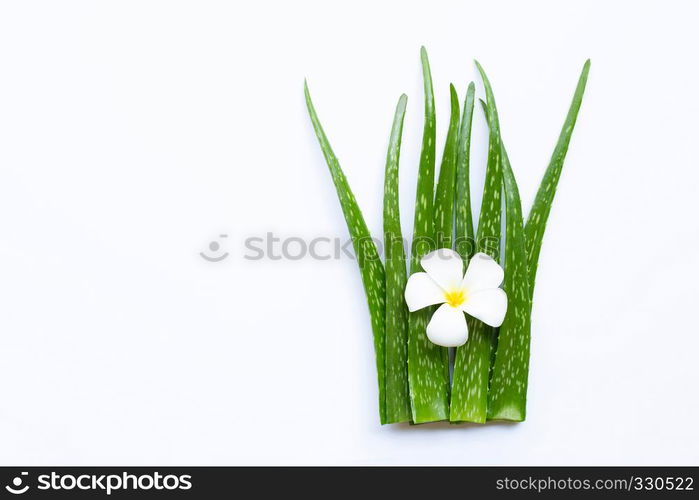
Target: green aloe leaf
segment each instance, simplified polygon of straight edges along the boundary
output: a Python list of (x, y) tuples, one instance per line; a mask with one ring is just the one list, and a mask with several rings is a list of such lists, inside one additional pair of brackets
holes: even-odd
[[(420, 423), (448, 419), (449, 406), (448, 401), (449, 381), (447, 349), (431, 343), (427, 337), (426, 330), (433, 308), (426, 308), (409, 314), (409, 333), (408, 360), (409, 382), (411, 396), (413, 423)], [(423, 46), (421, 50), (425, 98), (425, 119), (418, 176), (411, 260), (411, 273), (421, 271), (420, 258), (435, 248), (433, 220), (434, 216), (435, 141), (436, 123), (432, 82), (427, 53)]]
[[(469, 324), (469, 338), (467, 343), (457, 349), (453, 377), (450, 418), (454, 422), (461, 421), (483, 423), (487, 418), (488, 389), (494, 338), (498, 330), (476, 320), (471, 320)], [(501, 210), (502, 175), (500, 157), (501, 153), (499, 132), (491, 127), (489, 138), (489, 147), (485, 183), (479, 220), (476, 247), (477, 251), (486, 253), (499, 261), (499, 245), (501, 233)], [(487, 78), (480, 65), (477, 61), (476, 63), (487, 90), (488, 89)]]
[(525, 226), (525, 234), (529, 259), (528, 271), (530, 287), (530, 293), (533, 297), (535, 279), (538, 266), (538, 261), (547, 220), (549, 215), (573, 131), (581, 105), (591, 63), (589, 58), (585, 63), (578, 81), (572, 102), (549, 164), (542, 180)]
[(472, 81), (468, 87), (464, 104), (463, 115), (461, 123), (457, 150), (456, 173), (456, 186), (455, 203), (456, 207), (455, 226), (455, 243), (456, 251), (467, 261), (474, 252), (475, 233), (473, 224), (470, 194), (470, 149), (472, 121), (475, 97), (475, 86)]
[[(501, 159), (506, 206), (505, 261), (504, 289), (508, 297), (508, 310), (499, 332), (488, 397), (488, 420), (498, 420), (524, 421), (526, 415), (526, 400), (530, 351), (531, 307), (527, 267), (528, 263), (521, 202), (517, 184), (503, 143), (500, 138)], [(495, 101), (488, 82), (486, 88), (489, 105), (482, 103), (487, 116), (487, 120), (490, 128), (500, 134), (499, 123)]]
[(408, 378), (408, 311), (404, 297), (404, 293), (407, 281), (406, 258), (401, 228), (399, 205), (399, 161), (403, 123), (406, 110), (407, 96), (403, 94), (399, 99), (395, 112), (389, 143), (386, 161), (384, 193), (384, 210), (383, 215), (384, 227), (386, 285), (386, 315), (385, 320), (386, 354), (386, 423), (404, 422), (411, 420), (411, 411)]
[(499, 420), (522, 421), (526, 418), (526, 403), (530, 352), (531, 326), (530, 316), (531, 306), (527, 267), (528, 262), (520, 197), (516, 181), (506, 152), (501, 142), (502, 154), (503, 176), (506, 204), (505, 264), (505, 277), (503, 287), (508, 297), (508, 311), (499, 331), (497, 347), (490, 385), (488, 404), (488, 420)]
[[(459, 144), (460, 111), (458, 95), (454, 86), (450, 83), (450, 121), (443, 153), (435, 197), (435, 214), (434, 225), (436, 248), (453, 248), (454, 232), (454, 222), (457, 149)], [(444, 367), (449, 378), (449, 352), (447, 348), (447, 361)]]
[(381, 423), (386, 423), (385, 372), (385, 275), (384, 268), (380, 260), (376, 246), (372, 239), (360, 209), (344, 174), (324, 132), (314, 108), (306, 82), (304, 82), (304, 90), (306, 103), (311, 120), (322, 151), (331, 174), (345, 219), (352, 239), (368, 303), (372, 325), (379, 389), (379, 406)]
[(459, 130), (460, 112), (458, 95), (453, 85), (450, 85), (451, 113), (449, 126), (440, 169), (435, 199), (435, 214), (434, 227), (436, 244), (437, 248), (452, 248), (454, 224), (455, 191), (457, 150), (459, 138)]

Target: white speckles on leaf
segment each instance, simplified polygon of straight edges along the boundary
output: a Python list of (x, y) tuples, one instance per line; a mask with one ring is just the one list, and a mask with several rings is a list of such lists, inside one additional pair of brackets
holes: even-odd
[[(453, 377), (450, 416), (451, 421), (485, 422), (487, 415), (488, 384), (493, 337), (497, 330), (474, 319), (470, 327), (469, 341), (463, 346), (457, 349)], [(489, 149), (485, 183), (479, 220), (477, 242), (479, 246), (477, 250), (488, 254), (496, 260), (499, 260), (499, 244), (485, 246), (485, 242), (500, 242), (502, 175), (500, 161), (499, 133), (491, 129), (489, 140)], [(487, 79), (478, 64), (484, 83)]]
[(386, 423), (392, 423), (409, 421), (411, 417), (410, 397), (408, 379), (408, 312), (403, 295), (407, 281), (406, 260), (400, 223), (398, 187), (399, 156), (403, 123), (406, 108), (407, 98), (404, 94), (399, 100), (396, 110), (390, 138), (385, 171), (384, 206), (384, 235), (386, 270), (386, 313), (385, 317), (386, 347)]
[[(408, 367), (413, 421), (417, 423), (448, 419), (448, 398), (449, 384), (448, 353), (447, 349), (434, 345), (427, 339), (426, 330), (431, 308), (409, 313), (409, 328)], [(411, 265), (411, 273), (420, 272), (420, 258), (429, 251), (434, 249), (433, 207), (435, 158), (435, 125), (434, 100), (430, 70), (426, 51), (423, 46), (421, 50), (425, 98), (425, 120), (419, 169), (414, 224)]]
[(526, 389), (528, 373), (530, 334), (530, 310), (528, 277), (526, 272), (527, 260), (521, 205), (518, 189), (506, 152), (501, 140), (497, 110), (491, 88), (487, 78), (483, 76), (488, 102), (486, 109), (490, 130), (498, 135), (501, 153), (500, 159), (503, 176), (506, 203), (505, 264), (505, 277), (504, 288), (509, 298), (508, 311), (499, 331), (487, 402), (487, 419), (522, 421), (526, 417)]
[(468, 89), (462, 119), (459, 125), (458, 99), (452, 86), (452, 113), (436, 196), (434, 192), (436, 123), (431, 75), (426, 50), (421, 48), (425, 98), (425, 119), (419, 168), (410, 269), (412, 273), (420, 271), (420, 258), (433, 249), (452, 246), (453, 231), (455, 225), (457, 250), (464, 258), (481, 250), (497, 260), (500, 252), (503, 182), (506, 214), (505, 279), (504, 288), (509, 297), (509, 308), (499, 332), (474, 319), (469, 321), (470, 340), (457, 351), (450, 409), (448, 351), (431, 343), (426, 334), (427, 324), (434, 307), (407, 314), (403, 293), (407, 278), (398, 204), (398, 168), (402, 122), (405, 111), (405, 95), (399, 100), (387, 156), (384, 210), (384, 225), (386, 252), (385, 271), (360, 210), (316, 115), (307, 87), (305, 92), (308, 111), (333, 180), (354, 246), (370, 310), (379, 385), (379, 402), (381, 423), (411, 420), (416, 423), (442, 420), (484, 422), (486, 418), (520, 421), (525, 418), (530, 336), (530, 319), (534, 282), (543, 235), (583, 96), (590, 65), (589, 59), (583, 68), (570, 109), (527, 221), (524, 226), (518, 190), (501, 137), (496, 107), (490, 84), (481, 66), (476, 63), (485, 87), (488, 103), (485, 107), (490, 130), (487, 167), (477, 239), (474, 234), (469, 195), (469, 147), (475, 88), (471, 82)]

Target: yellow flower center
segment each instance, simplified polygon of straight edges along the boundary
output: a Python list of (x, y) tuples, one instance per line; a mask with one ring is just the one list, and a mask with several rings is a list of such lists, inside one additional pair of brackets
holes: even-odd
[(451, 306), (456, 308), (457, 307), (464, 303), (466, 298), (464, 289), (458, 289), (456, 290), (452, 290), (445, 293), (445, 301)]

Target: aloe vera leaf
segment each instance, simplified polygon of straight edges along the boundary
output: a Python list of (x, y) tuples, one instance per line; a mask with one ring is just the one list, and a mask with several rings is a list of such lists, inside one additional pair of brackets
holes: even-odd
[(385, 273), (383, 265), (380, 260), (376, 246), (372, 239), (365, 221), (347, 180), (325, 134), (314, 108), (306, 82), (304, 82), (304, 90), (306, 103), (311, 121), (332, 177), (344, 216), (349, 230), (360, 271), (368, 303), (372, 326), (379, 390), (379, 407), (381, 424), (386, 423), (385, 383)]
[(584, 65), (565, 121), (550, 161), (542, 180), (525, 226), (525, 236), (529, 260), (528, 271), (530, 287), (530, 293), (533, 297), (535, 280), (538, 265), (538, 261), (547, 220), (549, 215), (571, 138), (583, 97), (590, 67), (589, 58)]
[[(492, 347), (497, 330), (477, 320), (471, 320), (469, 324), (469, 339), (465, 344), (457, 349), (454, 369), (451, 402), (450, 420), (483, 423), (487, 418), (488, 386), (490, 374)], [(477, 251), (486, 253), (499, 261), (499, 247), (501, 228), (501, 210), (502, 174), (500, 162), (500, 139), (496, 129), (491, 128), (489, 138), (489, 147), (485, 183), (479, 220), (476, 245)], [(476, 63), (487, 90), (487, 77), (478, 62)]]
[[(495, 357), (497, 348), (498, 340), (497, 330), (496, 329), (491, 337), (490, 363), (490, 374), (489, 381), (492, 376), (492, 369), (495, 361)], [(488, 115), (488, 108), (486, 102), (481, 99), (479, 99), (481, 105), (484, 112), (487, 124), (490, 130), (490, 121)], [(504, 154), (504, 150), (501, 137), (500, 139), (501, 149), (502, 154)]]
[(508, 310), (504, 321), (499, 330), (498, 340), (489, 391), (488, 406), (488, 420), (498, 420), (523, 421), (526, 417), (526, 404), (530, 351), (531, 327), (531, 300), (527, 269), (528, 261), (520, 197), (516, 181), (505, 149), (502, 145), (503, 178), (506, 203), (505, 268), (504, 288), (508, 297)]
[[(447, 349), (430, 343), (425, 331), (434, 308), (426, 308), (409, 314), (408, 371), (413, 423), (420, 423), (448, 419), (448, 400), (449, 382)], [(418, 176), (411, 258), (411, 273), (422, 271), (419, 259), (434, 248), (433, 207), (434, 193), (435, 147), (436, 122), (431, 74), (426, 50), (422, 47), (421, 52), (425, 99), (425, 119)]]
[[(454, 234), (454, 221), (457, 148), (459, 139), (460, 111), (458, 96), (454, 85), (450, 83), (450, 121), (442, 157), (435, 197), (435, 214), (434, 225), (436, 248), (453, 248)], [(446, 360), (445, 369), (449, 378), (449, 359)], [(447, 349), (447, 357), (451, 350)]]
[[(506, 210), (505, 251), (505, 268), (504, 288), (508, 297), (508, 309), (503, 323), (500, 327), (492, 371), (488, 399), (488, 420), (500, 420), (523, 421), (526, 415), (526, 401), (530, 348), (530, 316), (531, 308), (527, 267), (528, 262), (521, 203), (518, 187), (503, 142), (500, 137), (501, 159)], [(490, 130), (500, 135), (499, 121), (492, 89), (488, 81), (484, 78), (488, 104), (481, 102), (486, 113)]]
[(435, 198), (435, 214), (434, 227), (436, 244), (437, 248), (452, 248), (454, 224), (456, 169), (457, 150), (459, 137), (459, 131), (460, 111), (458, 97), (454, 86), (450, 84), (451, 113), (449, 126), (440, 169)]
[(470, 150), (471, 134), (475, 95), (475, 86), (472, 81), (468, 87), (465, 99), (457, 149), (455, 200), (455, 243), (456, 251), (467, 261), (472, 255), (474, 251), (475, 235), (472, 216), (470, 193)]
[[(500, 144), (499, 124), (495, 122), (495, 130), (491, 127), (489, 138), (489, 149), (484, 192), (478, 226), (477, 249), (481, 252), (487, 253), (497, 261), (499, 257), (499, 247), (501, 232), (501, 216), (502, 174), (500, 160), (501, 151)], [(487, 94), (490, 88), (490, 84), (484, 71), (480, 64), (476, 61), (475, 63), (481, 75)]]
[(395, 112), (389, 143), (386, 161), (384, 193), (384, 209), (383, 213), (386, 281), (386, 313), (385, 317), (386, 357), (386, 423), (408, 422), (411, 418), (410, 395), (408, 381), (408, 311), (404, 297), (404, 293), (407, 281), (406, 258), (401, 229), (399, 206), (399, 162), (402, 131), (407, 101), (407, 97), (404, 93), (399, 99)]

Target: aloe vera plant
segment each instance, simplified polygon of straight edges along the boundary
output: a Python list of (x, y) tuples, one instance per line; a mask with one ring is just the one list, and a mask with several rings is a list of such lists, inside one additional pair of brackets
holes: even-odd
[[(401, 230), (398, 191), (398, 168), (407, 97), (402, 94), (396, 106), (386, 160), (384, 194), (384, 230), (386, 261), (384, 269), (352, 191), (316, 115), (307, 86), (304, 93), (312, 123), (330, 171), (353, 242), (369, 306), (376, 355), (381, 423), (410, 422), (419, 423), (448, 419), (452, 422), (498, 420), (523, 421), (526, 416), (533, 288), (544, 231), (586, 85), (591, 61), (585, 62), (566, 120), (525, 225), (517, 183), (501, 136), (499, 119), (492, 87), (482, 67), (476, 62), (485, 90), (487, 103), (482, 101), (489, 129), (489, 146), (485, 182), (477, 236), (474, 231), (469, 182), (471, 130), (476, 87), (470, 82), (461, 113), (455, 87), (450, 85), (451, 114), (435, 193), (435, 109), (431, 75), (426, 50), (422, 48), (425, 118), (418, 176), (410, 270), (413, 275), (408, 279)], [(499, 269), (489, 291), (500, 297), (497, 319), (476, 310), (480, 289), (471, 279), (488, 266)], [(469, 340), (463, 345), (467, 333), (463, 322), (453, 330), (457, 336), (446, 337), (439, 333), (445, 323), (433, 322), (434, 304), (440, 304), (441, 322), (462, 310), (500, 328), (494, 328), (472, 317), (468, 319)], [(420, 261), (431, 250), (452, 248), (449, 268), (459, 276), (448, 281), (462, 283), (458, 288), (443, 284), (431, 255)], [(456, 351), (452, 384), (450, 388), (448, 349), (440, 346), (462, 345)], [(502, 195), (504, 191), (505, 235), (501, 246)], [(462, 259), (472, 265), (462, 279), (459, 269)], [(502, 246), (504, 253), (504, 272), (497, 263)], [(504, 274), (504, 292), (497, 287)], [(471, 299), (467, 301), (468, 290), (475, 290)]]
[[(420, 423), (447, 419), (449, 412), (448, 393), (449, 389), (448, 350), (431, 343), (425, 335), (430, 313), (429, 309), (409, 313), (408, 371), (413, 422)], [(421, 271), (420, 258), (434, 248), (433, 204), (434, 194), (435, 148), (436, 123), (431, 73), (427, 53), (424, 46), (421, 50), (421, 59), (423, 71), (425, 102), (425, 119), (419, 168), (414, 220), (414, 227), (411, 258), (411, 273)]]
[(386, 283), (385, 347), (386, 365), (386, 423), (404, 422), (411, 420), (411, 410), (408, 380), (408, 312), (403, 295), (407, 281), (406, 260), (400, 221), (398, 172), (402, 131), (407, 101), (407, 96), (403, 94), (398, 101), (392, 127), (386, 161), (384, 193), (384, 232)]
[(379, 390), (379, 410), (381, 423), (386, 423), (385, 370), (385, 274), (384, 267), (380, 260), (376, 246), (372, 239), (361, 211), (351, 189), (321, 125), (312, 102), (306, 81), (304, 84), (304, 91), (307, 108), (318, 140), (331, 174), (346, 222), (351, 236), (367, 299), (370, 313), (373, 335)]

